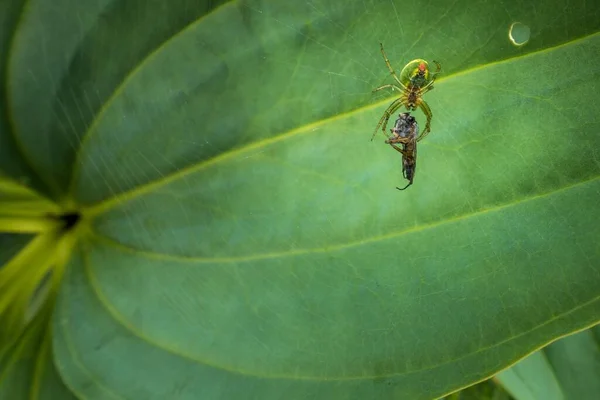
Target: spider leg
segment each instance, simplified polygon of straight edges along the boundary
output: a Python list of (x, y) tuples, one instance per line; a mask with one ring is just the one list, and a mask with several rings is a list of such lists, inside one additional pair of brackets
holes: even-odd
[(432, 81), (425, 86), (419, 89), (419, 96), (421, 96), (428, 92), (434, 88), (433, 83), (433, 81)]
[(428, 84), (424, 86), (420, 89), (421, 94), (423, 94), (427, 92), (428, 91), (433, 89), (433, 84), (441, 70), (441, 66), (438, 62), (434, 60), (433, 62), (437, 65), (437, 69), (436, 70), (432, 75), (430, 80)]
[(428, 105), (424, 100), (420, 99), (419, 106), (427, 118), (425, 128), (417, 138), (417, 142), (423, 139), (430, 131), (430, 126), (432, 118), (432, 114), (431, 110)]
[(394, 89), (401, 92), (404, 90), (395, 85), (391, 84), (387, 84), (382, 86), (381, 86), (372, 90), (372, 93), (376, 92), (383, 89), (390, 88), (391, 88), (393, 92)]
[(391, 64), (385, 53), (382, 42), (381, 44), (380, 42), (380, 49), (386, 64), (391, 74), (394, 78), (400, 85), (403, 89), (403, 91), (407, 89), (405, 85), (401, 82), (396, 73), (391, 65)]
[(371, 140), (372, 141), (381, 126), (383, 133), (387, 135), (385, 131), (388, 121), (392, 114), (400, 107), (405, 104), (406, 98), (403, 96), (393, 101), (390, 105), (386, 110), (381, 118), (378, 123), (374, 131)]
[(433, 84), (435, 81), (435, 77), (433, 77), (431, 81), (427, 84), (419, 89), (420, 96), (421, 95), (422, 95), (429, 91), (433, 89)]
[(401, 107), (404, 105), (405, 107), (407, 103), (407, 98), (406, 96), (402, 96), (399, 98), (400, 102), (393, 108), (388, 108), (388, 113), (387, 117), (384, 122), (382, 128), (383, 133), (384, 131), (384, 135), (386, 132), (386, 128), (389, 121), (389, 119), (392, 115), (394, 113)]

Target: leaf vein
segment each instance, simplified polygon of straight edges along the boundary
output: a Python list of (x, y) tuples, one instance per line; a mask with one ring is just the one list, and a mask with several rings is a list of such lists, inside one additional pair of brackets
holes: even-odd
[[(188, 176), (213, 165), (257, 149), (263, 148), (270, 145), (296, 136), (300, 134), (308, 134), (317, 132), (322, 125), (344, 119), (350, 116), (383, 106), (389, 102), (392, 97), (371, 104), (310, 123), (272, 137), (254, 142), (243, 147), (235, 148), (209, 159), (188, 166), (152, 182), (146, 183), (118, 194), (87, 207), (85, 211), (88, 216), (92, 217), (109, 210), (122, 203), (126, 202)], [(478, 66), (440, 78), (436, 81), (442, 84), (446, 80), (469, 74), (493, 66), (513, 62), (517, 60), (531, 57), (553, 51), (600, 36), (600, 31), (571, 41), (530, 53)]]

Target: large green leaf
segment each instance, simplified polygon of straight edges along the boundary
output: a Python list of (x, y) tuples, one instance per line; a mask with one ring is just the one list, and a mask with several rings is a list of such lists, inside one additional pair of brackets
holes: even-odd
[[(447, 1), (407, 4), (389, 1), (237, 1), (224, 4), (193, 0), (30, 0), (26, 6), (11, 0), (11, 23), (2, 32), (3, 93), (8, 105), (0, 134), (19, 168), (0, 167), (14, 179), (30, 174), (66, 212), (81, 211), (84, 218), (53, 317), (53, 355), (58, 373), (75, 396), (93, 399), (339, 399), (432, 399), (486, 378), (555, 338), (597, 322), (600, 316), (599, 174), (600, 120), (596, 100), (600, 85), (600, 9), (583, 0), (518, 3)], [(393, 189), (401, 182), (400, 156), (383, 143), (383, 135), (368, 141), (391, 96), (370, 90), (391, 80), (378, 48), (381, 41), (397, 70), (413, 58), (435, 59), (443, 64), (443, 74), (426, 98), (433, 111), (432, 133), (420, 143), (416, 182), (406, 193)], [(515, 20), (531, 27), (531, 38), (524, 47), (512, 46), (507, 33)]]
[(498, 374), (497, 378), (513, 395), (516, 400), (548, 400), (552, 399), (571, 400), (595, 400), (600, 392), (600, 324), (593, 328), (564, 338), (527, 357), (511, 368)]

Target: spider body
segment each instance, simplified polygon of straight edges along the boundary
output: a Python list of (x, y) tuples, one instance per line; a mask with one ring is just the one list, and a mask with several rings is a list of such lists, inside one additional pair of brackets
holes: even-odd
[[(403, 188), (395, 187), (399, 190), (403, 190), (412, 185), (416, 171), (417, 149), (417, 138), (419, 130), (418, 125), (415, 118), (408, 113), (401, 113), (395, 123), (391, 130), (393, 137), (385, 141), (393, 147), (393, 148), (402, 154), (402, 169), (403, 177), (410, 182)], [(402, 147), (397, 146), (395, 143), (400, 143)]]
[[(426, 62), (422, 60), (414, 60), (420, 63), (418, 66), (413, 72), (405, 86), (404, 93), (403, 95), (406, 96), (406, 100), (405, 104), (407, 109), (410, 111), (415, 111), (420, 104), (421, 88), (425, 88), (429, 81), (429, 70)], [(413, 62), (411, 62), (405, 68), (411, 69)]]
[(399, 108), (404, 106), (410, 111), (414, 111), (419, 107), (427, 117), (425, 128), (416, 140), (419, 141), (425, 137), (430, 131), (430, 127), (432, 116), (432, 112), (428, 105), (422, 98), (425, 93), (433, 89), (433, 84), (437, 76), (441, 69), (441, 65), (435, 61), (437, 68), (434, 74), (430, 72), (427, 61), (421, 59), (417, 59), (410, 62), (404, 67), (398, 77), (384, 51), (382, 43), (380, 44), (381, 52), (391, 75), (393, 76), (397, 84), (389, 84), (381, 86), (373, 90), (373, 92), (388, 88), (402, 92), (400, 97), (392, 102), (386, 110), (380, 120), (372, 136), (372, 141), (380, 127), (386, 135), (386, 129), (390, 116)]

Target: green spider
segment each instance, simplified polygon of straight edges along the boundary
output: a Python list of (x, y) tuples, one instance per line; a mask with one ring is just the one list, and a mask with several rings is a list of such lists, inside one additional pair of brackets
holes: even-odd
[(388, 68), (391, 74), (400, 86), (393, 84), (389, 84), (381, 86), (373, 90), (373, 92), (388, 88), (402, 92), (401, 96), (390, 104), (379, 121), (371, 139), (372, 141), (380, 127), (384, 134), (387, 136), (386, 129), (389, 119), (394, 112), (400, 107), (405, 106), (410, 112), (420, 108), (426, 116), (427, 120), (424, 129), (418, 137), (417, 141), (422, 140), (430, 131), (430, 125), (432, 117), (432, 113), (428, 104), (421, 98), (424, 94), (433, 89), (433, 84), (437, 76), (441, 70), (441, 65), (434, 60), (437, 67), (435, 73), (430, 73), (428, 63), (422, 59), (416, 59), (409, 62), (402, 70), (399, 77), (398, 77), (384, 51), (383, 44), (380, 43), (381, 52)]

